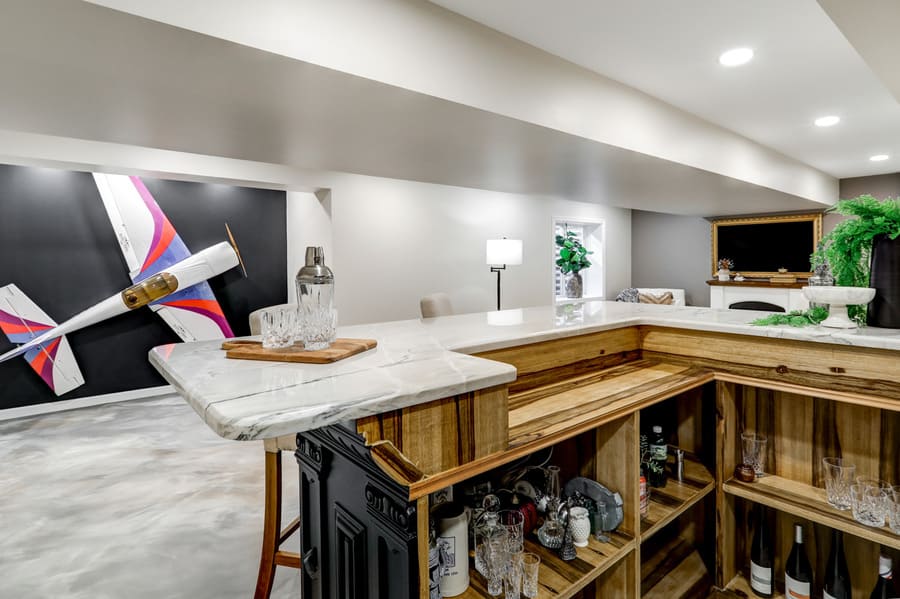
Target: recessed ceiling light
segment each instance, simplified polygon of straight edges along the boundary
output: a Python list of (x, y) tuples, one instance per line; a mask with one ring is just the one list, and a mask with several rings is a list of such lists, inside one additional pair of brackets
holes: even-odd
[(814, 124), (819, 127), (830, 127), (840, 122), (840, 117), (833, 115), (828, 115), (830, 116), (825, 116), (815, 119)]
[(754, 55), (754, 51), (750, 48), (743, 47), (729, 50), (721, 54), (719, 58), (720, 65), (731, 67), (743, 65), (750, 61)]
[(878, 162), (888, 160), (889, 156), (885, 154), (877, 154), (879, 155), (874, 155), (870, 157), (870, 161)]

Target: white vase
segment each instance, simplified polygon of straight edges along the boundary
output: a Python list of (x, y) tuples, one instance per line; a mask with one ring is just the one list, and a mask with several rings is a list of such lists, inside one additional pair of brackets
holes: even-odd
[(572, 536), (574, 545), (578, 547), (587, 547), (591, 529), (591, 524), (588, 510), (583, 507), (572, 507), (569, 513), (569, 526)]
[(718, 279), (720, 281), (729, 281), (730, 279), (730, 270), (728, 269), (719, 269), (717, 273)]

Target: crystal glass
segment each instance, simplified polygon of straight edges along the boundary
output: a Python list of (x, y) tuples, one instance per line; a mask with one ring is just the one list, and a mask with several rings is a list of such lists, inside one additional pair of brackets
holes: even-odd
[(757, 477), (764, 477), (764, 466), (766, 459), (766, 455), (767, 437), (751, 432), (745, 432), (741, 434), (742, 440), (742, 455), (743, 463), (754, 468)]
[(862, 477), (857, 475), (855, 483), (866, 489), (872, 488), (881, 490), (882, 491), (889, 495), (892, 494), (892, 488), (890, 484), (885, 481), (878, 479)]
[(504, 582), (505, 599), (520, 599), (523, 579), (522, 556), (522, 552), (516, 552), (510, 554)]
[(856, 467), (854, 464), (846, 462), (842, 458), (832, 457), (825, 457), (823, 461), (825, 473), (825, 484), (827, 500), (830, 505), (840, 510), (848, 510), (851, 506), (849, 490), (854, 478)]
[(268, 349), (282, 349), (291, 347), (294, 341), (297, 318), (297, 309), (293, 307), (278, 306), (264, 310), (260, 316), (262, 347)]
[(559, 520), (558, 512), (560, 505), (560, 473), (559, 466), (547, 466), (547, 486), (546, 493), (548, 497), (548, 504), (547, 511), (544, 523), (537, 533), (538, 538), (542, 545), (548, 548), (555, 549), (559, 548), (562, 544), (564, 532), (564, 526)]
[(885, 503), (886, 505), (887, 517), (891, 530), (896, 534), (900, 534), (900, 501), (896, 492), (890, 497), (886, 498)]
[(504, 584), (509, 557), (508, 544), (508, 534), (504, 527), (498, 527), (482, 545), (482, 557), (485, 568), (485, 577), (488, 583), (487, 589), (490, 596), (499, 596), (504, 590)]
[(538, 585), (540, 561), (540, 557), (533, 553), (523, 553), (522, 558), (523, 578), (522, 591), (523, 595), (531, 599), (538, 597)]
[(873, 527), (882, 527), (885, 523), (885, 518), (887, 493), (879, 487), (869, 487), (858, 484), (850, 486), (851, 502), (851, 506), (853, 517), (859, 522), (865, 525)]
[(476, 571), (484, 576), (487, 576), (485, 562), (484, 558), (486, 550), (486, 541), (491, 538), (494, 531), (500, 527), (499, 520), (499, 514), (495, 511), (485, 511), (482, 515), (474, 529), (475, 563), (475, 567)]
[(311, 351), (326, 349), (336, 340), (337, 311), (330, 307), (318, 305), (311, 302), (301, 306), (301, 318), (300, 335), (306, 350)]
[(499, 514), (499, 521), (506, 529), (508, 536), (509, 549), (511, 553), (521, 553), (524, 549), (524, 514), (518, 510), (502, 510)]

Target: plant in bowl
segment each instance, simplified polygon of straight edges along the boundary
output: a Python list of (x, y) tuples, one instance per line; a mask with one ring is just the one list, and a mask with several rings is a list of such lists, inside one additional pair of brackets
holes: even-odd
[[(882, 306), (892, 298), (900, 301), (900, 281), (896, 275), (896, 260), (900, 259), (900, 243), (897, 239), (900, 234), (900, 198), (881, 201), (870, 195), (862, 195), (852, 199), (840, 200), (827, 211), (852, 217), (837, 224), (831, 232), (824, 236), (819, 247), (812, 257), (812, 264), (827, 260), (837, 286), (872, 287), (877, 289), (876, 297), (869, 307), (869, 324), (876, 326), (898, 326), (900, 314), (881, 314), (885, 311)], [(861, 322), (865, 315), (865, 306), (850, 306), (850, 316)]]
[(592, 266), (588, 256), (593, 253), (585, 248), (574, 232), (566, 230), (565, 235), (556, 235), (556, 244), (559, 249), (558, 257), (556, 264), (567, 278), (565, 284), (566, 296), (570, 298), (581, 298), (583, 291), (583, 283), (580, 271)]

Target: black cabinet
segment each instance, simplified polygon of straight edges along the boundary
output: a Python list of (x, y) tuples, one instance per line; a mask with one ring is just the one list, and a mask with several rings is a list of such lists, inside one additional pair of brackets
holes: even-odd
[(417, 516), (415, 503), (407, 500), (408, 490), (385, 475), (373, 462), (361, 436), (345, 426), (335, 425), (298, 434), (296, 454), (300, 475), (302, 584), (303, 599), (412, 599), (418, 596)]

